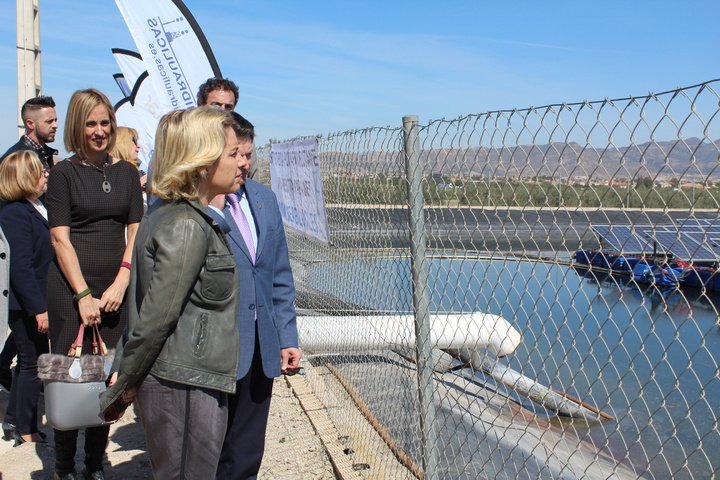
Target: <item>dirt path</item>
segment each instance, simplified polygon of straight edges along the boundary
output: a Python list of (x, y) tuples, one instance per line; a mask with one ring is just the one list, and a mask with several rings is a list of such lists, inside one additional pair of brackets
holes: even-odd
[[(307, 417), (283, 378), (275, 380), (266, 444), (266, 451), (259, 477), (270, 479), (335, 479), (334, 474), (329, 460)], [(145, 450), (145, 439), (142, 427), (133, 410), (129, 409), (123, 418), (111, 427), (105, 470), (107, 479), (152, 479), (148, 456)], [(11, 442), (0, 441), (0, 480), (50, 480), (53, 475), (54, 458), (52, 429), (44, 425), (43, 431), (48, 434), (50, 444), (25, 444), (14, 449)], [(0, 416), (4, 417), (9, 394), (0, 387)], [(82, 467), (82, 434), (76, 458), (76, 467), (79, 472)]]

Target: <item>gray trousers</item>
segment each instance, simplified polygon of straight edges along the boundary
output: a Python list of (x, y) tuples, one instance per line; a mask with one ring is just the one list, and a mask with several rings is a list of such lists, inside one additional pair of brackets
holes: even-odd
[(143, 425), (154, 478), (165, 480), (175, 479), (180, 480), (211, 479), (215, 477), (227, 425), (227, 394), (213, 390), (190, 386), (157, 378), (152, 375), (148, 375), (139, 389), (137, 399), (138, 412)]

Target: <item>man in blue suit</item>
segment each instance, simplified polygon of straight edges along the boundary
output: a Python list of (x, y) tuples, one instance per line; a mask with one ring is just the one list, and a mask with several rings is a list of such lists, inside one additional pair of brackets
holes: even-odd
[(238, 138), (238, 158), (241, 174), (241, 188), (237, 193), (215, 199), (211, 212), (225, 230), (235, 259), (239, 274), (240, 295), (238, 309), (238, 322), (241, 345), (236, 393), (229, 398), (228, 427), (217, 472), (217, 479), (243, 479), (256, 478), (263, 456), (265, 435), (274, 378), (290, 369), (298, 368), (301, 355), (299, 348), (294, 302), (295, 292), (284, 229), (275, 195), (270, 189), (247, 177), (251, 164), (254, 135), (254, 125), (233, 111), (234, 128)]

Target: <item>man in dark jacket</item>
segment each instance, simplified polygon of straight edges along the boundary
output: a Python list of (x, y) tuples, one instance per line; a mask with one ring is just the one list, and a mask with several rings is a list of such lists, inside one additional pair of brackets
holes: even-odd
[(58, 120), (55, 109), (55, 102), (51, 96), (39, 96), (28, 100), (22, 105), (21, 115), (25, 129), (25, 133), (16, 144), (9, 148), (3, 155), (0, 162), (11, 153), (20, 150), (34, 150), (39, 156), (44, 165), (48, 169), (54, 165), (54, 156), (59, 152), (47, 144), (55, 141)]
[[(54, 165), (54, 156), (59, 152), (46, 144), (54, 142), (56, 134), (58, 121), (55, 109), (55, 102), (51, 96), (39, 96), (28, 100), (22, 105), (21, 115), (25, 129), (25, 133), (16, 144), (9, 148), (0, 158), (0, 163), (11, 153), (22, 150), (35, 150), (47, 170)], [(7, 339), (0, 355), (0, 385), (10, 390), (12, 382), (12, 374), (10, 368), (12, 361), (16, 354), (15, 345), (11, 334)], [(0, 331), (0, 335), (5, 333)]]

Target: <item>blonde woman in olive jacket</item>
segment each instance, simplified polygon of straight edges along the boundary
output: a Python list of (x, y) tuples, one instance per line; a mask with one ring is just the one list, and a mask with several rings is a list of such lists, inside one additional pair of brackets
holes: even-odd
[(239, 354), (236, 314), (238, 283), (234, 260), (223, 231), (207, 212), (207, 205), (214, 196), (238, 191), (240, 179), (237, 140), (230, 115), (220, 109), (200, 108), (171, 112), (161, 119), (156, 136), (152, 190), (161, 199), (141, 222), (135, 245), (129, 292), (130, 320), (128, 337), (120, 356), (117, 379), (101, 398), (101, 408), (106, 409), (117, 400), (127, 402), (137, 396), (138, 411), (144, 427), (154, 477), (166, 479), (214, 478), (227, 423), (227, 393), (234, 393)]

